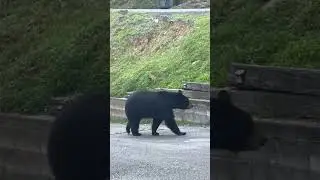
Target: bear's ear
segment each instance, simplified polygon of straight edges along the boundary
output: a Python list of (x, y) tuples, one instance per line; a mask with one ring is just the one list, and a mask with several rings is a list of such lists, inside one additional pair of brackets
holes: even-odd
[(180, 90), (177, 91), (179, 92), (177, 93), (182, 94), (182, 91)]

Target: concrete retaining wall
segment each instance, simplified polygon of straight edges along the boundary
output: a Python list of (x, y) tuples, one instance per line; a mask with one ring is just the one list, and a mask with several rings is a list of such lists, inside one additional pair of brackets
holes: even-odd
[(0, 180), (48, 180), (53, 179), (50, 172), (45, 154), (46, 154), (46, 147), (49, 127), (54, 118), (48, 116), (38, 117), (0, 114)]
[(268, 137), (273, 138), (266, 146), (259, 151), (240, 153), (237, 157), (225, 151), (214, 151), (211, 155), (211, 179), (216, 180), (293, 180), (314, 180), (319, 179), (320, 171), (320, 122), (316, 119), (277, 119), (273, 118), (267, 119), (261, 119), (255, 118), (256, 125), (259, 131), (267, 135)]
[(268, 145), (258, 152), (249, 152), (241, 153), (236, 156), (225, 152), (212, 152), (211, 165), (212, 170), (211, 175), (211, 179), (218, 180), (291, 180), (314, 180), (319, 179), (320, 171), (320, 162), (319, 143), (302, 142), (286, 141), (275, 140), (269, 143)]
[(215, 150), (211, 152), (211, 179), (216, 180), (293, 180), (312, 180), (319, 179), (320, 171), (320, 144), (319, 137), (320, 128), (319, 124), (308, 122), (310, 123), (302, 123), (296, 120), (281, 120), (266, 119), (262, 120), (256, 120), (258, 130), (272, 139), (262, 148), (258, 151), (251, 151), (239, 153), (238, 156), (227, 151)]
[[(196, 123), (208, 125), (210, 124), (210, 104), (209, 100), (191, 99), (190, 100), (194, 107), (192, 109), (184, 110), (174, 110), (174, 115), (175, 113), (176, 120), (189, 120)], [(127, 98), (116, 98), (112, 97), (110, 100), (110, 115), (114, 117), (126, 118), (124, 111), (124, 107), (126, 99)]]
[[(259, 117), (270, 118), (268, 119), (255, 119), (258, 131), (264, 133), (271, 139), (263, 148), (258, 151), (252, 152), (244, 152), (237, 155), (231, 154), (225, 151), (220, 151), (216, 150), (211, 153), (211, 179), (218, 180), (311, 180), (320, 179), (320, 125), (318, 108), (319, 106), (319, 97), (314, 96), (318, 90), (309, 82), (318, 80), (319, 72), (310, 72), (292, 69), (233, 64), (230, 69), (229, 80), (232, 88), (228, 87), (230, 94), (235, 105)], [(217, 91), (211, 87), (211, 95), (214, 97)], [(292, 87), (291, 79), (297, 80), (294, 88)], [(310, 88), (305, 88), (309, 84)]]
[[(178, 92), (176, 91), (181, 90), (185, 96), (189, 97), (187, 98), (196, 99), (202, 99), (209, 100), (210, 98), (210, 92), (206, 91), (197, 91), (191, 90), (179, 89), (175, 89), (159, 88), (155, 88), (154, 90), (156, 91), (163, 90), (171, 92)], [(134, 91), (130, 92), (127, 92), (128, 96), (131, 95)]]

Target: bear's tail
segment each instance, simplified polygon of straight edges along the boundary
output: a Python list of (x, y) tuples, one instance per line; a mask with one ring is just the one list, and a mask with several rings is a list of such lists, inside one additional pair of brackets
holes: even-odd
[(126, 131), (129, 135), (130, 133), (130, 125), (128, 121), (126, 128)]

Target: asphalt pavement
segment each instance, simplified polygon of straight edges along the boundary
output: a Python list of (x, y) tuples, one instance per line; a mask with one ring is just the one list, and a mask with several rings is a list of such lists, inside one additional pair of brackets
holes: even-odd
[(139, 129), (142, 136), (138, 137), (128, 135), (125, 131), (125, 125), (121, 124), (111, 124), (110, 140), (111, 160), (110, 166), (111, 168), (111, 180), (210, 180), (210, 131), (209, 127), (186, 126), (179, 126), (181, 130), (188, 133), (184, 136), (178, 136), (173, 134), (166, 126), (162, 125), (159, 127), (158, 132), (161, 136), (151, 136), (151, 124), (143, 125), (141, 124)]

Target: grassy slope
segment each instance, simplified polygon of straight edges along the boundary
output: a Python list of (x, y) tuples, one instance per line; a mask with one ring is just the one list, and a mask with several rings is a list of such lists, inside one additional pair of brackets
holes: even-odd
[(128, 8), (137, 9), (143, 9), (156, 8), (156, 1), (154, 0), (121, 0), (111, 0), (110, 2), (110, 6), (111, 8), (124, 9)]
[[(157, 5), (157, 0), (111, 0), (110, 2), (110, 6), (111, 8), (120, 9), (151, 9), (158, 8)], [(173, 2), (177, 2), (175, 3), (179, 4), (184, 2), (193, 1), (195, 0), (176, 0)], [(200, 1), (204, 1), (206, 0), (202, 0)]]
[(24, 1), (20, 0), (10, 2), (0, 16), (0, 87), (1, 111), (8, 112), (35, 112), (42, 111), (44, 106), (52, 96), (64, 95), (78, 91), (83, 91), (100, 88), (105, 88), (109, 85), (108, 76), (108, 37), (109, 16), (106, 10), (108, 6), (107, 2), (103, 0), (98, 0), (94, 1), (84, 0), (63, 2), (46, 0), (32, 1), (28, 0)]
[[(111, 96), (122, 96), (128, 91), (142, 89), (159, 87), (176, 88), (180, 88), (184, 81), (190, 81), (209, 82), (209, 56), (210, 51), (209, 46), (209, 16), (191, 16), (189, 15), (177, 16), (172, 19), (174, 22), (172, 26), (167, 23), (154, 23), (149, 15), (135, 14), (131, 14), (122, 17), (117, 13), (111, 15), (111, 59), (110, 63), (111, 73)], [(140, 44), (131, 43), (135, 40), (140, 38)], [(184, 23), (179, 25), (179, 19)]]
[(268, 2), (261, 0), (217, 0), (212, 2), (213, 12), (211, 37), (212, 41), (212, 63), (211, 83), (216, 86), (221, 86), (225, 85), (226, 75), (226, 70), (231, 61), (252, 64), (271, 65), (293, 67), (320, 68), (320, 12), (320, 0), (307, 0), (303, 1), (297, 0), (279, 0), (274, 4), (268, 8), (264, 9)]

